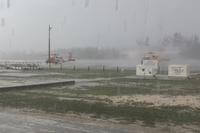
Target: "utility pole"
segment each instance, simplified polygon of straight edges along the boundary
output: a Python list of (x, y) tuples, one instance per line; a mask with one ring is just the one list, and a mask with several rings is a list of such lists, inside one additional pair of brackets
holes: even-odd
[(48, 57), (49, 69), (51, 68), (51, 58), (50, 60), (51, 56), (51, 30), (52, 28), (50, 24), (48, 30), (49, 31), (49, 35), (48, 44)]
[(10, 0), (7, 0), (7, 8), (10, 8)]

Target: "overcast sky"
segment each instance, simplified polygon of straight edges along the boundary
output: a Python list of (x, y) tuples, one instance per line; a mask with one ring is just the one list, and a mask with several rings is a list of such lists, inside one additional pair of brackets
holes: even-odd
[(23, 51), (25, 50), (30, 51), (43, 51), (47, 50), (48, 38), (48, 24), (53, 25), (52, 36), (52, 44), (53, 49), (61, 48), (82, 47), (86, 46), (115, 47), (123, 46), (132, 47), (136, 46), (136, 39), (141, 39), (146, 36), (150, 36), (151, 42), (156, 44), (164, 35), (169, 35), (175, 32), (181, 32), (186, 35), (200, 34), (200, 14), (199, 16), (200, 8), (200, 0), (10, 0), (10, 6), (8, 9), (6, 0), (0, 0), (0, 51), (16, 51), (14, 50)]

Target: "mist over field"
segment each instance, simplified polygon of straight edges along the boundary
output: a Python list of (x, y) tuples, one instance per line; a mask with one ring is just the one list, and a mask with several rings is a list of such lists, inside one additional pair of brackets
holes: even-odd
[(175, 133), (179, 132), (184, 133), (200, 133), (200, 14), (200, 0), (0, 0), (0, 132), (11, 133), (47, 132), (80, 133), (100, 133), (104, 132), (109, 133)]
[(198, 65), (200, 55), (198, 51), (200, 44), (199, 38), (200, 32), (199, 26), (200, 18), (196, 14), (200, 11), (199, 7), (200, 1), (196, 0), (156, 0), (152, 1), (148, 0), (67, 0), (61, 0), (57, 1), (53, 0), (1, 0), (0, 3), (0, 59), (12, 59), (23, 60), (25, 59), (46, 60), (48, 47), (48, 24), (52, 26), (51, 40), (52, 46), (52, 52), (57, 52), (63, 56), (67, 56), (68, 52), (72, 52), (73, 56), (80, 60), (130, 60), (136, 65), (145, 52), (153, 51), (157, 52), (163, 56), (169, 57), (172, 63), (182, 63)]

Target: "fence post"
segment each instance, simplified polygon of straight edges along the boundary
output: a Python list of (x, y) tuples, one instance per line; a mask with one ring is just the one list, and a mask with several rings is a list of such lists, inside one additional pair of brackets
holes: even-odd
[(76, 70), (76, 66), (74, 64), (73, 68), (74, 72)]
[(103, 64), (103, 72), (105, 72), (105, 66)]
[(90, 67), (88, 65), (88, 71), (90, 71)]
[(60, 65), (60, 68), (61, 72), (63, 67), (62, 66), (62, 62)]

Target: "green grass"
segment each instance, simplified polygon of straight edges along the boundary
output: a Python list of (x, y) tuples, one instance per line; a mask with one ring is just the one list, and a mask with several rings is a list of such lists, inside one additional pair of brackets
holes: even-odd
[[(65, 75), (59, 75), (55, 76), (55, 75), (52, 77), (72, 78), (85, 79), (101, 78), (108, 78), (119, 77), (135, 75), (135, 71), (133, 70), (126, 70), (122, 72), (117, 72), (117, 70), (109, 69), (104, 71), (95, 69), (93, 71), (93, 69), (89, 71), (86, 69), (78, 69), (74, 71), (75, 70), (69, 69), (62, 69), (64, 70), (54, 69), (48, 70), (44, 69), (46, 70), (39, 70), (35, 72), (39, 73), (52, 72), (61, 73)], [(29, 71), (24, 71), (27, 72), (31, 72)], [(46, 76), (47, 78), (50, 76)], [(36, 75), (35, 77), (37, 77)]]
[(14, 92), (10, 92), (6, 93), (1, 93), (0, 98), (0, 105), (3, 106), (9, 106), (17, 108), (33, 108), (39, 110), (45, 111), (51, 113), (67, 113), (72, 111), (76, 113), (80, 113), (93, 114), (94, 117), (103, 118), (112, 118), (120, 120), (124, 120), (132, 123), (138, 121), (142, 121), (144, 124), (153, 126), (156, 122), (170, 123), (179, 124), (177, 125), (186, 124), (200, 124), (200, 109), (195, 109), (195, 110), (188, 107), (152, 107), (145, 107), (147, 106), (140, 104), (139, 106), (136, 102), (135, 106), (124, 105), (116, 106), (110, 105), (103, 103), (99, 102), (95, 103), (89, 103), (84, 101), (68, 100), (60, 100), (54, 97), (47, 95), (40, 94), (36, 95), (31, 94), (23, 95), (17, 95), (16, 96)]
[(139, 94), (146, 95), (152, 95), (156, 94), (165, 95), (170, 95), (174, 96), (181, 95), (199, 95), (200, 93), (200, 89), (198, 86), (196, 87), (185, 86), (180, 84), (180, 85), (161, 84), (157, 85), (157, 84), (150, 83), (134, 85), (124, 85), (126, 86), (120, 85), (105, 84), (103, 85), (91, 86), (81, 86), (80, 88), (72, 89), (67, 89), (67, 87), (61, 91), (65, 92), (79, 95), (81, 94), (100, 95), (114, 96), (121, 95), (135, 95)]
[[(95, 117), (102, 118), (110, 118), (127, 121), (131, 123), (138, 121), (141, 121), (145, 124), (149, 125), (153, 125), (158, 122), (180, 124), (195, 124), (200, 125), (200, 108), (193, 109), (189, 107), (175, 106), (167, 106), (155, 107), (149, 106), (145, 103), (141, 103), (133, 102), (133, 105), (123, 104), (117, 106), (112, 104), (112, 102), (108, 102), (104, 103), (106, 99), (102, 100), (95, 98), (95, 96), (107, 95), (107, 96), (130, 95), (135, 95), (139, 94), (144, 95), (148, 94), (149, 95), (157, 94), (164, 95), (200, 95), (200, 84), (199, 80), (170, 80), (142, 79), (125, 78), (126, 76), (130, 76), (135, 75), (135, 71), (130, 71), (118, 72), (115, 70), (107, 70), (103, 72), (99, 70), (94, 70), (88, 71), (84, 69), (80, 69), (76, 71), (65, 69), (61, 71), (56, 69), (49, 70), (41, 70), (36, 73), (53, 72), (58, 72), (64, 75), (42, 76), (35, 76), (32, 78), (39, 79), (53, 78), (76, 79), (85, 79), (106, 78), (110, 79), (104, 79), (97, 81), (91, 81), (79, 86), (77, 82), (77, 86), (55, 87), (37, 88), (33, 91), (34, 90), (27, 90), (4, 92), (0, 92), (0, 105), (6, 107), (23, 108), (27, 108), (45, 111), (51, 113), (66, 113), (70, 112), (79, 113), (91, 114)], [(59, 99), (59, 97), (68, 98), (76, 98), (73, 100)], [(96, 87), (95, 85), (89, 85), (92, 83), (97, 83)], [(91, 97), (87, 97), (87, 95), (91, 95)]]

